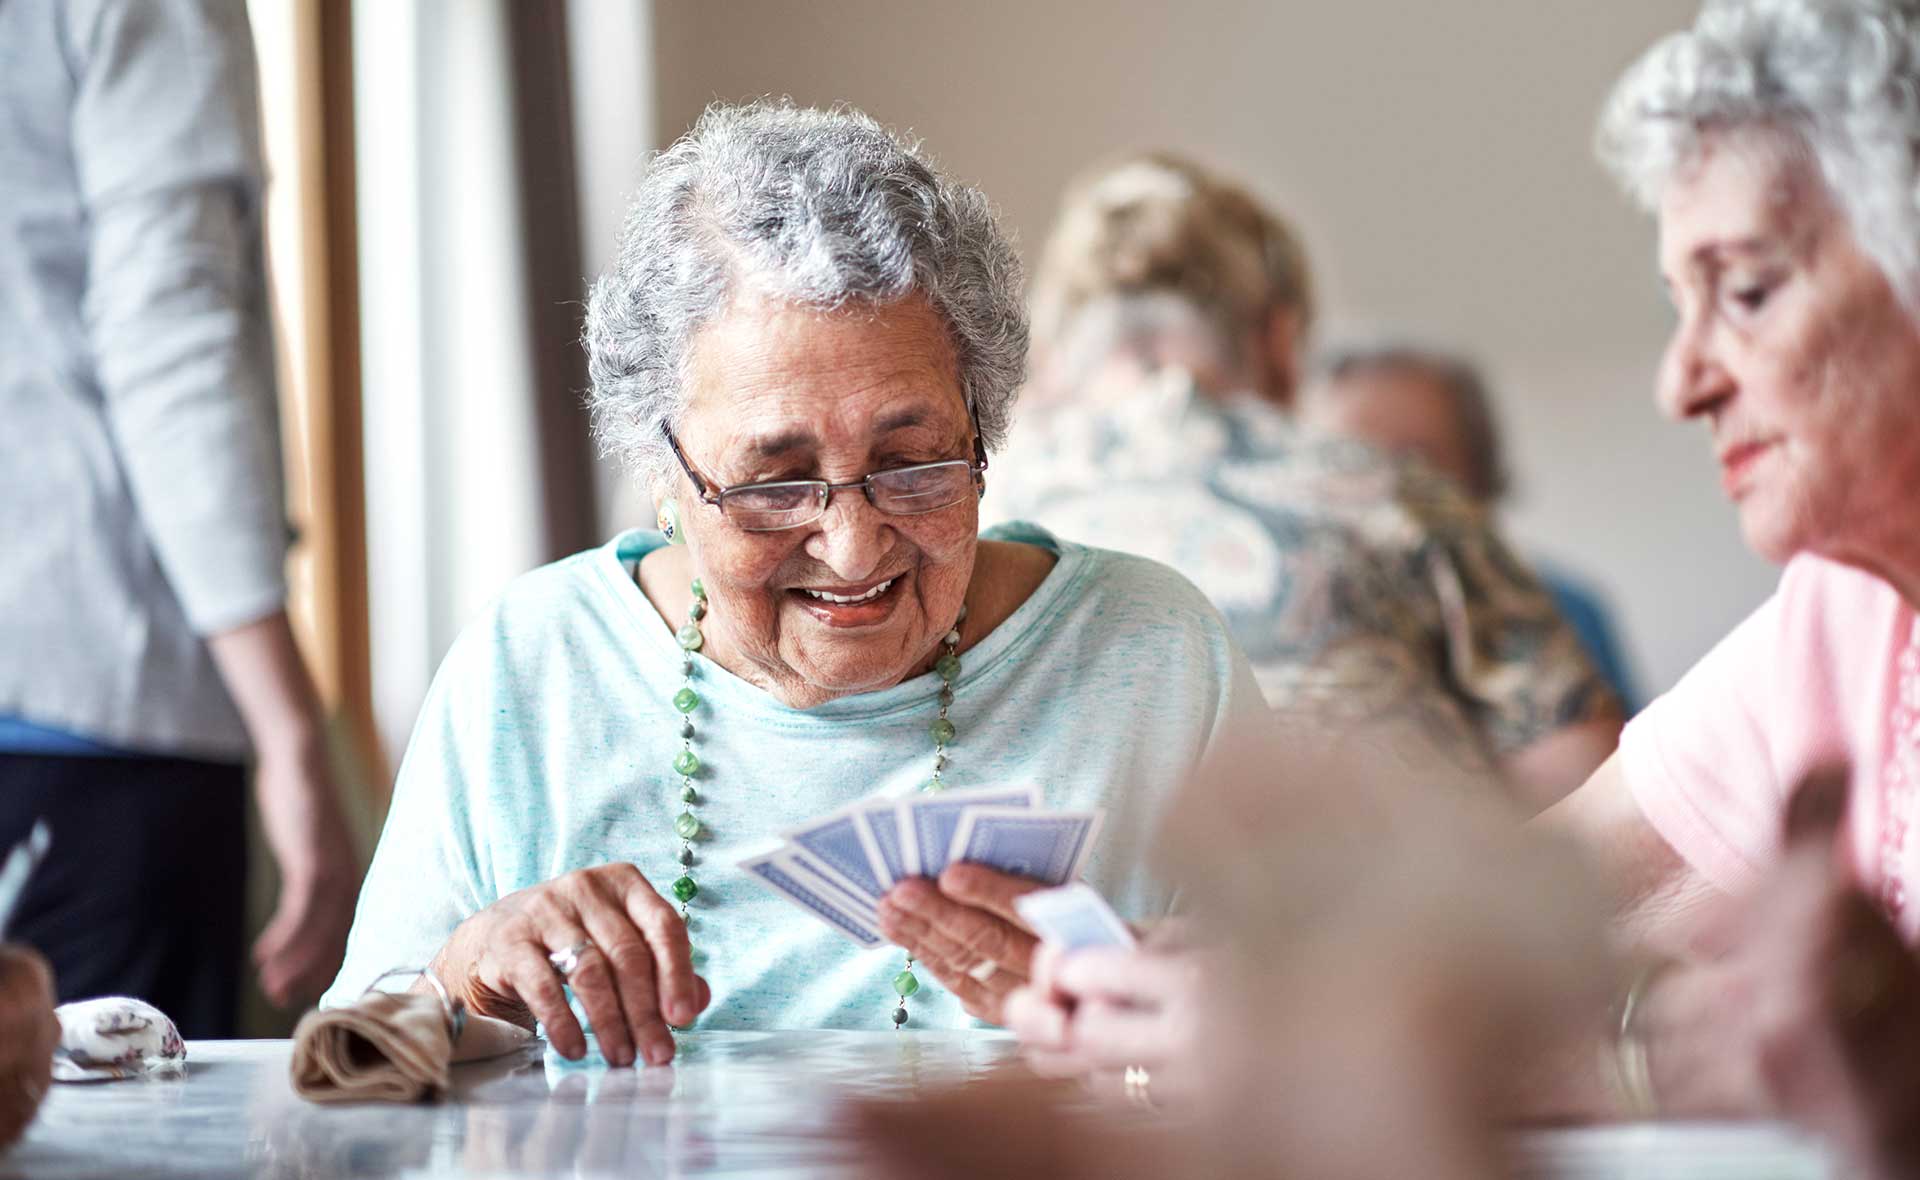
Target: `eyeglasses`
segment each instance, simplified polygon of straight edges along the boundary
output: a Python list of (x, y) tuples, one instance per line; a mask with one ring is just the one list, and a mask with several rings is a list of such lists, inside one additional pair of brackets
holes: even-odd
[(822, 480), (787, 480), (712, 487), (693, 469), (669, 426), (663, 421), (660, 429), (702, 502), (716, 507), (741, 529), (752, 532), (774, 532), (808, 525), (824, 516), (836, 491), (861, 489), (874, 508), (891, 515), (908, 516), (935, 512), (984, 493), (983, 475), (989, 464), (975, 419), (974, 460), (958, 459), (899, 467), (874, 472), (855, 482), (833, 483)]

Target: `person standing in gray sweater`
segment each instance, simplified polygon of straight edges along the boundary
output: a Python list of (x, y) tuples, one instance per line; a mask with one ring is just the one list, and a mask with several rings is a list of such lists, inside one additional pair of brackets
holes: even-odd
[(261, 219), (263, 179), (254, 59), (244, 0), (0, 0), (0, 848), (46, 817), (55, 841), (9, 932), (51, 960), (61, 1000), (112, 992), (140, 996), (167, 1011), (189, 1037), (232, 1036), (244, 957), (245, 794), (250, 762), (266, 838), (281, 874), (278, 908), (251, 951), (267, 996), (280, 1005), (314, 996), (338, 965), (356, 884), (355, 865), (325, 753), (320, 706), (287, 622), (285, 564), (287, 545)]

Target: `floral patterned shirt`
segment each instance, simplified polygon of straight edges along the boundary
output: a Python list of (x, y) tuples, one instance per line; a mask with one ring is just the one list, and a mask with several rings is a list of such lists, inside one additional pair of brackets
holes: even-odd
[(1348, 441), (1304, 433), (1276, 408), (1250, 398), (1219, 401), (1174, 374), (1121, 396), (1062, 407), (1021, 428), (990, 472), (985, 509), (990, 519), (1029, 519), (1080, 542), (1144, 555), (1179, 569), (1214, 601), (1253, 663), (1261, 688), (1275, 708), (1368, 723), (1412, 723), (1468, 766), (1483, 766), (1573, 722), (1618, 715), (1619, 705), (1536, 575), (1495, 535), (1487, 515), (1444, 479)]

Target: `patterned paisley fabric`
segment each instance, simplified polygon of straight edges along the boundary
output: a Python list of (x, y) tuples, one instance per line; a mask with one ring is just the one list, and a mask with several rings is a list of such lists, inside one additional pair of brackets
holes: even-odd
[(1035, 520), (1067, 539), (1148, 556), (1182, 571), (1221, 609), (1273, 707), (1343, 720), (1409, 724), (1475, 769), (1568, 724), (1617, 713), (1619, 706), (1537, 577), (1496, 535), (1486, 514), (1441, 478), (1352, 442), (1300, 432), (1278, 409), (1252, 398), (1209, 399), (1177, 370), (1130, 389), (1059, 408), (1021, 427), (989, 473), (988, 518)]

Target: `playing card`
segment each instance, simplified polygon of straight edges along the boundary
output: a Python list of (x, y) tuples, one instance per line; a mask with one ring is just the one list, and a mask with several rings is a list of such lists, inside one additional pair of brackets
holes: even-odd
[(1015, 909), (1044, 942), (1057, 943), (1069, 951), (1106, 946), (1134, 948), (1136, 941), (1131, 931), (1100, 894), (1085, 882), (1076, 881), (1060, 887), (1032, 892), (1015, 899)]
[(816, 868), (838, 884), (859, 894), (870, 905), (876, 904), (892, 880), (883, 881), (871, 858), (855, 817), (856, 806), (841, 810), (801, 828), (785, 833), (785, 838), (809, 855)]
[(949, 851), (949, 861), (981, 864), (1001, 872), (1060, 886), (1078, 875), (1098, 833), (1103, 817), (1103, 811), (1043, 812), (1017, 807), (975, 805), (963, 809)]
[(858, 804), (854, 810), (857, 830), (867, 851), (871, 869), (884, 886), (888, 887), (912, 874), (907, 871), (902, 845), (902, 830), (894, 799)]
[(1036, 809), (1040, 806), (1039, 791), (1031, 786), (1019, 787), (993, 787), (925, 793), (901, 799), (896, 806), (903, 833), (902, 850), (909, 875), (936, 878), (949, 862), (954, 838), (965, 810), (977, 806)]
[(880, 936), (873, 911), (848, 892), (803, 863), (791, 847), (783, 848), (740, 862), (740, 867), (780, 896), (824, 922), (857, 944), (869, 948), (883, 945), (885, 940)]

